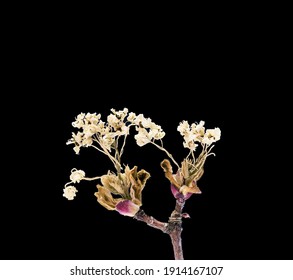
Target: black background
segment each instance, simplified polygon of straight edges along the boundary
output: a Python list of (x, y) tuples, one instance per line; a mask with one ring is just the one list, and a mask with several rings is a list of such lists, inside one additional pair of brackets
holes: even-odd
[[(148, 44), (142, 39), (129, 49), (122, 42), (118, 44), (96, 43), (80, 35), (78, 45), (75, 36), (55, 35), (53, 41), (43, 39), (33, 51), (16, 54), (18, 78), (12, 83), (7, 104), (12, 116), (8, 118), (9, 130), (5, 131), (5, 141), (11, 145), (5, 165), (5, 180), (3, 184), (1, 210), (1, 234), (4, 245), (0, 252), (0, 259), (173, 259), (171, 243), (167, 235), (131, 218), (122, 216), (114, 211), (108, 211), (95, 201), (95, 182), (83, 182), (78, 185), (78, 195), (74, 201), (69, 201), (62, 197), (64, 184), (68, 181), (71, 168), (83, 169), (89, 177), (105, 174), (112, 167), (108, 158), (92, 149), (82, 149), (80, 155), (75, 155), (72, 147), (65, 144), (74, 130), (71, 123), (79, 112), (98, 112), (105, 119), (112, 107), (119, 110), (125, 107), (138, 114), (142, 113), (161, 126), (166, 133), (164, 145), (180, 163), (188, 151), (183, 148), (181, 135), (175, 130), (181, 120), (192, 122), (204, 120), (207, 128), (220, 127), (223, 136), (215, 146), (216, 157), (209, 157), (206, 163), (205, 173), (199, 182), (202, 194), (192, 196), (186, 203), (185, 210), (192, 218), (184, 220), (182, 238), (185, 259), (292, 259), (292, 231), (290, 227), (292, 208), (290, 196), (291, 188), (281, 177), (287, 170), (274, 156), (279, 150), (278, 144), (274, 143), (277, 132), (278, 119), (274, 116), (276, 105), (262, 90), (262, 85), (269, 82), (258, 66), (265, 62), (257, 48), (245, 43), (232, 32), (226, 35), (220, 31), (212, 35), (209, 41), (203, 40), (197, 50), (191, 40), (183, 40), (179, 48), (155, 40)], [(149, 144), (139, 149), (130, 136), (122, 162), (148, 170), (151, 176), (143, 193), (143, 209), (149, 214), (162, 221), (166, 221), (174, 207), (174, 200), (159, 163), (165, 158), (165, 154)], [(7, 148), (3, 144), (3, 154)], [(15, 90), (21, 94), (14, 95)]]

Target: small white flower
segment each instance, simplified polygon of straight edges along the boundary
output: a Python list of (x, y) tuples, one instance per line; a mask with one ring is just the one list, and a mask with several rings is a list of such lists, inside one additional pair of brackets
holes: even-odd
[(207, 129), (203, 139), (202, 142), (203, 143), (207, 145), (210, 145), (215, 142), (219, 140), (220, 140), (221, 134), (221, 130), (218, 128), (214, 128), (216, 129)]
[(158, 131), (154, 136), (153, 138), (157, 140), (161, 139), (165, 136), (165, 132), (163, 131)]
[(193, 151), (195, 151), (195, 150), (198, 145), (199, 144), (196, 144), (192, 141), (188, 142), (184, 142), (183, 145), (184, 147), (189, 149)]
[(79, 183), (85, 176), (85, 172), (82, 170), (78, 170), (75, 168), (71, 170), (70, 180), (74, 183)]
[(155, 137), (155, 134), (156, 136), (159, 132), (159, 130), (157, 129), (149, 129), (148, 131), (148, 135), (151, 139)]
[(64, 189), (63, 190), (63, 196), (69, 200), (73, 200), (76, 195), (76, 192), (78, 192), (76, 188), (73, 186), (68, 186)]
[(115, 135), (120, 135), (118, 136), (124, 135), (128, 135), (129, 133), (129, 128), (130, 127), (126, 126), (123, 122), (121, 127), (117, 127), (117, 130), (115, 131)]
[(188, 122), (187, 121), (183, 121), (178, 125), (177, 129), (180, 133), (182, 136), (189, 132), (190, 130), (190, 126)]
[(88, 122), (89, 123), (93, 125), (97, 125), (97, 124), (99, 121), (101, 117), (101, 114), (96, 115), (98, 114), (95, 113), (91, 114), (92, 113), (87, 113), (85, 117), (85, 118)]
[(161, 126), (154, 123), (155, 122), (150, 122), (149, 124), (149, 128), (152, 130), (162, 130)]
[(116, 110), (112, 108), (111, 111), (111, 112), (117, 116), (120, 120), (123, 120), (126, 116), (128, 112), (128, 110), (129, 109), (125, 108), (122, 110), (116, 111)]
[(140, 114), (136, 116), (133, 122), (134, 122), (135, 125), (141, 125), (141, 124), (145, 119), (143, 114)]
[(134, 137), (138, 146), (140, 146), (140, 147), (151, 142), (151, 138), (146, 130), (147, 129), (139, 129), (138, 135), (137, 133)]
[(109, 134), (105, 134), (102, 138), (99, 139), (100, 143), (100, 145), (106, 149), (106, 150), (110, 151), (111, 149), (112, 144), (115, 142), (115, 136), (114, 138), (115, 134), (113, 133), (107, 133)]
[(84, 138), (82, 142), (82, 146), (87, 147), (91, 146), (93, 144), (93, 140), (92, 137), (86, 137), (88, 138)]
[(152, 124), (153, 124), (151, 119), (149, 118), (144, 118), (143, 120), (142, 118), (141, 125), (145, 128), (150, 128)]
[(79, 132), (77, 134), (73, 133), (72, 134), (72, 138), (67, 141), (66, 143), (67, 145), (71, 144), (75, 144), (75, 147), (73, 149), (77, 155), (80, 151), (80, 147), (82, 146), (83, 137), (83, 133)]
[(196, 131), (200, 131), (203, 127), (204, 128), (205, 121), (204, 123), (204, 121), (200, 121), (199, 124), (196, 125), (195, 129)]
[(83, 133), (79, 132), (77, 134), (73, 133), (72, 134), (72, 138), (76, 144), (80, 145), (82, 143), (83, 137)]
[(107, 120), (108, 124), (113, 127), (115, 128), (115, 126), (116, 128), (119, 122), (119, 120), (116, 115), (112, 114), (110, 114), (109, 116), (108, 114)]
[(128, 121), (133, 122), (136, 117), (136, 114), (132, 112), (130, 112), (127, 118)]
[(192, 141), (192, 142), (196, 140), (197, 135), (189, 131), (190, 132), (186, 132), (186, 135), (185, 133), (184, 138), (185, 142), (187, 142), (187, 143)]
[(100, 120), (97, 125), (96, 127), (97, 131), (97, 133), (103, 134), (103, 133), (105, 130), (105, 122), (104, 122)]
[(214, 130), (214, 135), (215, 141), (216, 141), (220, 140), (221, 136), (221, 132), (220, 128), (216, 127)]
[(72, 126), (78, 128), (82, 128), (84, 125), (84, 119), (85, 115), (84, 113), (80, 113), (76, 118), (76, 121), (72, 123)]
[(84, 133), (84, 137), (86, 138), (91, 137), (96, 133), (98, 132), (98, 126), (94, 124), (90, 124), (85, 126), (83, 131)]

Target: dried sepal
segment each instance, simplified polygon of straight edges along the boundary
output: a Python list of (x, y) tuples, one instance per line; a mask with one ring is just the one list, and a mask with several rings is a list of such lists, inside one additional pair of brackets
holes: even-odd
[(184, 179), (184, 184), (188, 186), (190, 186), (191, 185), (193, 181), (198, 181), (202, 176), (204, 172), (203, 166), (207, 156), (203, 155), (199, 157), (195, 163), (193, 163), (189, 160), (185, 159), (182, 163), (182, 172)]
[(172, 184), (178, 188), (180, 188), (181, 187), (179, 183), (174, 179), (172, 167), (169, 160), (165, 159), (161, 162), (161, 167), (162, 167), (165, 173), (165, 176), (171, 183)]
[(180, 189), (180, 191), (184, 196), (188, 194), (189, 193), (201, 194), (201, 192), (197, 185), (197, 184), (194, 180), (191, 185), (192, 186), (183, 185)]
[(118, 175), (109, 172), (107, 175), (103, 175), (101, 178), (101, 182), (103, 186), (107, 188), (110, 192), (114, 194), (121, 195), (125, 192), (122, 187), (121, 180), (116, 176)]
[(147, 171), (143, 170), (139, 170), (141, 171), (137, 172), (137, 167), (135, 166), (131, 171), (129, 175), (129, 179), (131, 184), (130, 189), (130, 195), (133, 202), (140, 206), (142, 205), (142, 191), (146, 183), (146, 182), (150, 176), (150, 175)]
[(98, 202), (108, 210), (116, 210), (116, 204), (123, 200), (122, 198), (113, 198), (112, 194), (111, 194), (110, 190), (105, 187), (98, 185), (97, 188), (98, 188), (98, 192), (94, 192), (96, 193), (94, 194), (97, 198)]

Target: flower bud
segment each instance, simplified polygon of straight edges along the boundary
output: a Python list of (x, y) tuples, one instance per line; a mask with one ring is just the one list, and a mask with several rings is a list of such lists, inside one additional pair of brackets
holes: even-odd
[(140, 207), (134, 203), (130, 200), (122, 200), (124, 201), (120, 201), (116, 206), (116, 210), (122, 215), (132, 217), (139, 211)]
[(192, 193), (188, 193), (184, 195), (184, 194), (180, 192), (178, 188), (176, 188), (172, 183), (171, 185), (171, 191), (173, 195), (176, 199), (182, 198), (182, 199), (186, 200), (191, 197)]

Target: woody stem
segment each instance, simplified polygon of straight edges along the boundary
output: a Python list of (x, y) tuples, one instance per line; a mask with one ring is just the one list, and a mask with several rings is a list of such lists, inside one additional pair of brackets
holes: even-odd
[(167, 223), (164, 223), (157, 220), (151, 216), (145, 214), (144, 210), (140, 209), (136, 214), (134, 217), (136, 219), (140, 221), (144, 222), (148, 225), (154, 228), (159, 229), (165, 233), (168, 225)]
[(175, 209), (172, 213), (169, 219), (167, 231), (169, 233), (171, 240), (173, 248), (174, 256), (175, 260), (182, 260), (184, 259), (183, 254), (182, 241), (181, 237), (182, 227), (182, 212), (185, 202), (185, 200), (181, 199), (177, 199), (176, 202)]
[(172, 213), (167, 224), (159, 221), (152, 217), (146, 214), (145, 213), (142, 209), (138, 211), (134, 217), (136, 219), (145, 223), (154, 228), (159, 229), (170, 236), (173, 248), (174, 256), (175, 260), (182, 260), (184, 259), (183, 254), (181, 234), (182, 230), (182, 210), (184, 206), (185, 202), (183, 199), (177, 199), (175, 209)]

